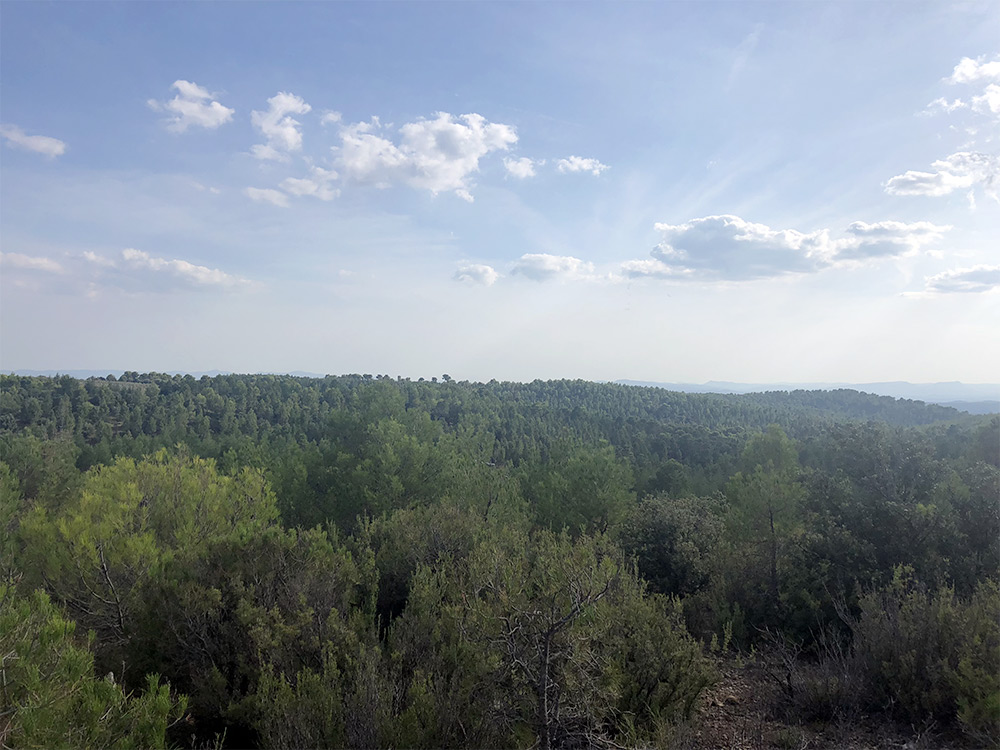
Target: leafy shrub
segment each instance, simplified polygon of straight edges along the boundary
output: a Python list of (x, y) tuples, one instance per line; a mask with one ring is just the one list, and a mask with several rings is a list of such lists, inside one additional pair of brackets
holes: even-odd
[(162, 748), (166, 746), (166, 730), (169, 722), (184, 713), (185, 701), (172, 698), (169, 689), (155, 675), (147, 678), (145, 692), (137, 696), (127, 695), (110, 674), (104, 680), (94, 677), (94, 659), (90, 647), (93, 637), (79, 643), (75, 637), (76, 624), (65, 618), (42, 590), (22, 597), (9, 585), (0, 585), (0, 746), (26, 748), (71, 747), (106, 748)]
[(843, 718), (857, 711), (881, 711), (916, 726), (957, 722), (972, 740), (985, 744), (1000, 743), (1000, 586), (993, 580), (982, 582), (968, 599), (959, 598), (948, 586), (931, 593), (912, 578), (912, 571), (900, 567), (889, 585), (860, 597), (860, 617), (847, 617), (854, 640), (848, 652), (834, 641), (826, 640), (816, 667), (790, 669), (793, 702), (810, 718)]

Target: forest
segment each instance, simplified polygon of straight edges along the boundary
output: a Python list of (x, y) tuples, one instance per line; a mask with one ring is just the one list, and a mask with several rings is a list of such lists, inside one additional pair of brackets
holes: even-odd
[[(845, 727), (890, 727), (915, 747), (992, 747), (1000, 743), (1000, 417), (846, 390), (714, 395), (580, 381), (478, 382), (357, 375), (310, 378), (269, 375), (186, 376), (129, 372), (118, 378), (0, 376), (0, 748), (411, 748), (844, 747)], [(707, 737), (718, 687), (735, 668), (752, 676), (784, 730), (746, 745)]]

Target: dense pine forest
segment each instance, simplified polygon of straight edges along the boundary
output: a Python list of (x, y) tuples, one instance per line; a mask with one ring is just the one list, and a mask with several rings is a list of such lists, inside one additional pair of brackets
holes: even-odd
[[(717, 395), (575, 381), (477, 383), (354, 375), (318, 379), (264, 375), (203, 377), (127, 372), (118, 380), (0, 376), (0, 747), (537, 748), (698, 747), (699, 723), (714, 710), (706, 699), (732, 664), (753, 664), (775, 715), (836, 747), (836, 728), (868, 721), (970, 748), (1000, 743), (1000, 417), (843, 390)], [(768, 739), (769, 746), (804, 747), (801, 734)]]

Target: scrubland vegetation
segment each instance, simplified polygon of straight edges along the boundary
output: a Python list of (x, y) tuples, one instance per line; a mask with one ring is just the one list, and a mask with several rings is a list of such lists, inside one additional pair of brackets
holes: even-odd
[(383, 377), (179, 376), (127, 373), (119, 380), (0, 376), (0, 743), (4, 747), (668, 747), (680, 744), (728, 654), (759, 662), (789, 720), (821, 726), (862, 720), (898, 722), (918, 733), (935, 728), (974, 748), (1000, 742), (1000, 418), (848, 391), (709, 396), (577, 381), (514, 383), (420, 382)]

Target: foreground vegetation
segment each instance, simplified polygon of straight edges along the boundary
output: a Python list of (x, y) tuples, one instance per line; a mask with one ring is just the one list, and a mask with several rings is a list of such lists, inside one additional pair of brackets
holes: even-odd
[(846, 391), (717, 396), (568, 381), (529, 384), (429, 382), (359, 376), (319, 379), (267, 376), (184, 377), (130, 373), (117, 380), (0, 376), (0, 743), (5, 747), (91, 746), (98, 747), (498, 747), (669, 746), (716, 676), (716, 653), (761, 653), (786, 709), (803, 721), (835, 722), (864, 714), (919, 727), (949, 727), (975, 747), (1000, 741), (1000, 418)]

